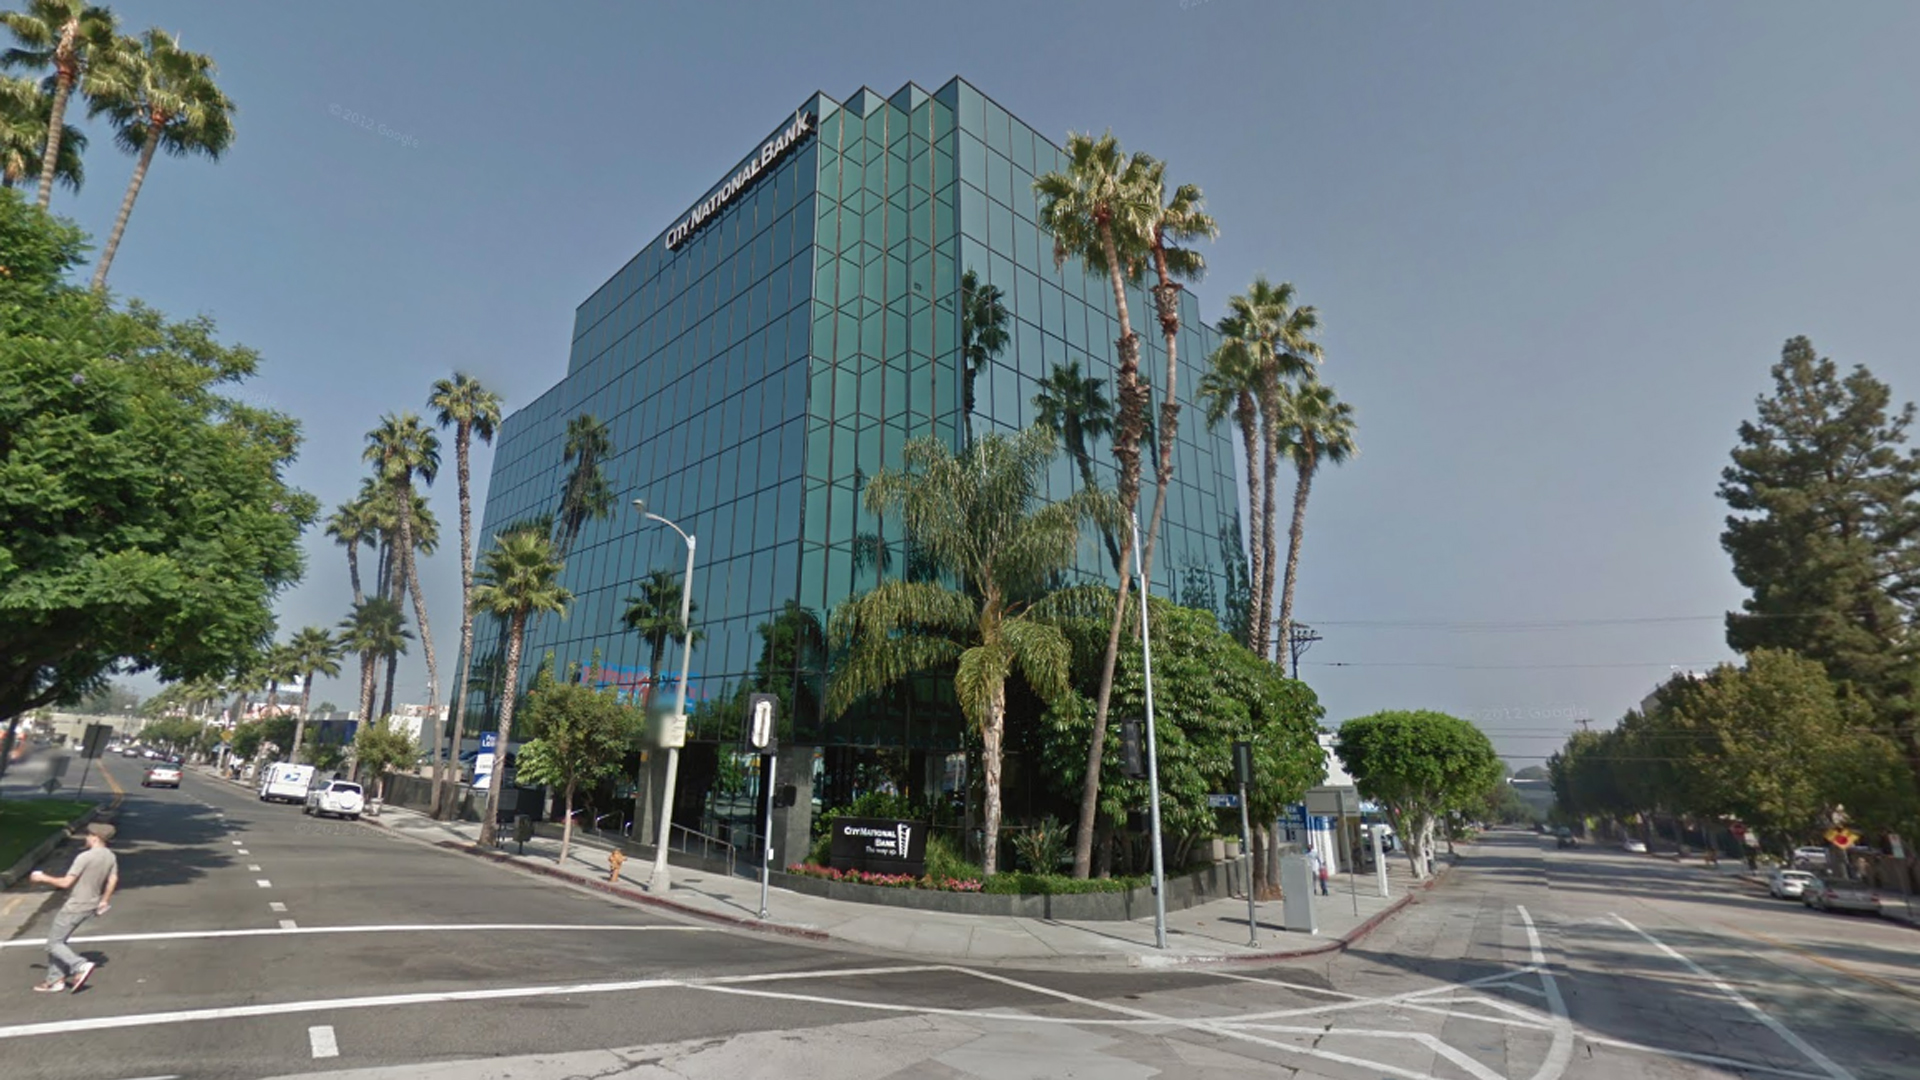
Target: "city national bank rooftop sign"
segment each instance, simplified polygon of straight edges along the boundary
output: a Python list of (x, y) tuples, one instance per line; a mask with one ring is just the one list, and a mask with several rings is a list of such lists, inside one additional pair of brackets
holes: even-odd
[(797, 110), (791, 124), (775, 138), (769, 141), (714, 193), (691, 210), (685, 218), (667, 231), (665, 245), (668, 250), (675, 249), (706, 221), (715, 216), (738, 194), (753, 184), (762, 173), (770, 169), (790, 149), (813, 131), (813, 117), (803, 110)]

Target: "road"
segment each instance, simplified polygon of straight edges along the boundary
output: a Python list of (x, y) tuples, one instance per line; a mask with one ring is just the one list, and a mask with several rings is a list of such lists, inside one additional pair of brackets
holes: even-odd
[(79, 946), (104, 965), (81, 994), (33, 995), (47, 914), (0, 950), (0, 1077), (92, 1080), (344, 1075), (362, 1080), (599, 1077), (1296, 1077), (1534, 1080), (1744, 1076), (1861, 1079), (1920, 1076), (1920, 934), (1893, 923), (1812, 913), (1660, 859), (1589, 850), (1554, 852), (1529, 833), (1494, 832), (1446, 882), (1343, 955), (1219, 970), (1077, 972), (960, 968), (697, 924), (389, 834), (366, 823), (318, 822), (194, 771), (181, 791), (130, 789), (121, 817), (122, 892), (111, 914), (86, 928)]

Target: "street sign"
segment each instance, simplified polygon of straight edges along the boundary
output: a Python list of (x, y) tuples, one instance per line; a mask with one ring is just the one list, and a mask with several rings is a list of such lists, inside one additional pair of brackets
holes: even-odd
[(104, 724), (88, 724), (85, 728), (82, 740), (82, 757), (89, 759), (96, 759), (102, 755), (106, 743), (111, 733), (111, 728)]
[(1832, 845), (1844, 849), (1857, 844), (1860, 838), (1859, 834), (1849, 829), (1843, 828), (1837, 828), (1829, 831), (1825, 834), (1826, 838)]
[(752, 694), (749, 699), (748, 743), (756, 750), (763, 754), (772, 753), (775, 748), (776, 725), (775, 721), (777, 698), (770, 694)]
[(1207, 803), (1210, 808), (1220, 809), (1225, 808), (1237, 808), (1239, 804), (1239, 795), (1232, 793), (1209, 793), (1207, 797)]
[(661, 748), (676, 749), (683, 748), (686, 742), (687, 718), (683, 713), (676, 713), (660, 716), (660, 744)]

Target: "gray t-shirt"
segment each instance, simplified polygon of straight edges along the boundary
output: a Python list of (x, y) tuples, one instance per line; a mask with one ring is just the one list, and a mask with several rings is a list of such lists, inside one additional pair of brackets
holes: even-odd
[(68, 912), (92, 911), (96, 909), (104, 893), (109, 879), (117, 870), (117, 858), (112, 850), (102, 847), (90, 847), (76, 857), (68, 873), (75, 879), (62, 910)]

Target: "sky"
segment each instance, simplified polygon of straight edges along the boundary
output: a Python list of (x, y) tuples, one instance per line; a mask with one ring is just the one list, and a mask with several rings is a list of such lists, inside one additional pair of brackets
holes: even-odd
[[(143, 188), (110, 285), (179, 316), (205, 313), (264, 360), (245, 397), (299, 417), (307, 438), (290, 479), (332, 508), (357, 489), (364, 435), (387, 410), (422, 409), (431, 382), (461, 368), (522, 406), (563, 376), (574, 308), (810, 93), (937, 86), (958, 73), (1054, 140), (1104, 128), (1202, 188), (1221, 229), (1197, 296), (1214, 315), (1259, 272), (1292, 283), (1323, 315), (1324, 378), (1358, 411), (1360, 455), (1312, 486), (1296, 614), (1323, 633), (1300, 667), (1334, 723), (1385, 708), (1433, 708), (1475, 719), (1514, 765), (1538, 764), (1583, 717), (1607, 727), (1673, 671), (1728, 661), (1720, 617), (1744, 596), (1719, 545), (1718, 475), (1786, 337), (1804, 333), (1843, 365), (1866, 364), (1905, 401), (1920, 395), (1910, 324), (1920, 221), (1920, 6), (1901, 4), (1332, 5), (1221, 0), (1073, 3), (575, 3), (552, 9), (500, 2), (261, 4), (152, 1), (119, 6), (129, 30), (160, 24), (215, 59), (237, 109), (237, 140), (222, 161), (160, 159)], [(344, 554), (313, 529), (304, 581), (279, 603), (282, 631), (337, 622), (349, 607)], [(457, 501), (450, 467), (429, 495), (448, 542), (422, 569), (439, 656), (450, 658), (458, 637)], [(104, 239), (132, 166), (102, 127), (91, 132), (86, 189), (53, 205)], [(426, 699), (418, 657), (402, 665), (401, 700)], [(345, 680), (319, 684), (315, 700), (352, 701)], [(482, 447), (473, 466), (480, 500), (491, 457)]]

